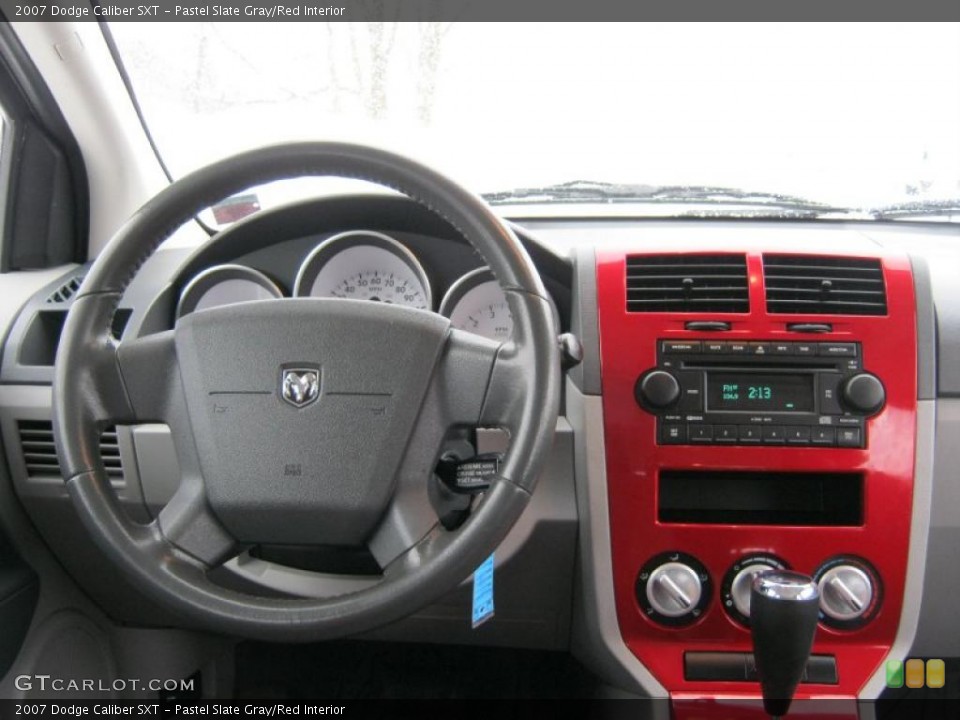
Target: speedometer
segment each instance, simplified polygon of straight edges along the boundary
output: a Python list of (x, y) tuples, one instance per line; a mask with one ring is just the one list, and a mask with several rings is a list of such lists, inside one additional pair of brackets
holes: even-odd
[(410, 251), (395, 239), (375, 231), (350, 231), (333, 236), (316, 247), (303, 262), (297, 276), (294, 294), (300, 297), (330, 297), (381, 302), (428, 310), (432, 309), (432, 299), (429, 281), (421, 265)]
[(453, 327), (464, 330), (501, 342), (508, 340), (513, 332), (513, 320), (502, 288), (487, 268), (481, 268), (465, 274), (450, 287), (441, 304), (440, 313), (448, 317)]

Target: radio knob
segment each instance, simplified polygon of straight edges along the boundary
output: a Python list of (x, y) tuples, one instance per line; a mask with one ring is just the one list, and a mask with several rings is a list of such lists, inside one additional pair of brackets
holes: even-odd
[(885, 390), (881, 382), (876, 376), (866, 373), (861, 373), (849, 378), (843, 385), (841, 389), (841, 398), (845, 406), (854, 411), (869, 414), (877, 413), (885, 404)]
[(872, 609), (874, 594), (873, 582), (867, 572), (853, 564), (840, 564), (830, 568), (819, 577), (820, 607), (823, 614), (832, 620), (844, 623), (859, 620)]
[(659, 615), (669, 618), (677, 618), (691, 614), (700, 604), (702, 593), (702, 586), (697, 571), (682, 562), (670, 562), (656, 568), (650, 575), (646, 585), (646, 595), (650, 605)]
[(641, 377), (635, 387), (635, 395), (638, 402), (642, 406), (654, 409), (664, 409), (676, 403), (680, 399), (681, 389), (678, 381), (671, 373), (660, 370), (652, 370)]

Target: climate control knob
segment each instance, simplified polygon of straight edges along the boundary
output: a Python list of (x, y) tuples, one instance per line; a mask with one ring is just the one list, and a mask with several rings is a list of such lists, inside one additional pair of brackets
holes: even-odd
[(819, 586), (821, 619), (825, 625), (845, 629), (858, 627), (871, 619), (879, 605), (879, 582), (873, 570), (865, 563), (853, 558), (837, 558), (823, 565), (814, 577)]
[(753, 578), (759, 573), (771, 570), (785, 570), (789, 567), (777, 557), (770, 555), (752, 555), (743, 558), (733, 565), (726, 574), (723, 581), (721, 598), (725, 609), (732, 618), (745, 625), (749, 624), (751, 592)]
[(647, 616), (660, 624), (671, 626), (683, 626), (696, 621), (706, 609), (710, 596), (710, 577), (704, 566), (693, 557), (683, 553), (673, 552), (656, 556), (646, 563), (639, 573), (636, 585), (637, 600)]
[(682, 563), (668, 563), (655, 569), (647, 583), (646, 594), (651, 606), (661, 615), (672, 617), (679, 617), (690, 613), (699, 603), (702, 593), (702, 586), (695, 570)]
[(644, 407), (656, 410), (667, 408), (676, 403), (680, 399), (681, 391), (679, 383), (675, 376), (668, 372), (661, 370), (653, 370), (646, 373), (639, 378), (635, 386), (635, 396), (638, 403)]
[(856, 412), (868, 414), (875, 414), (885, 405), (885, 390), (883, 385), (877, 377), (868, 373), (861, 373), (851, 377), (842, 384), (841, 391), (841, 399), (845, 407)]

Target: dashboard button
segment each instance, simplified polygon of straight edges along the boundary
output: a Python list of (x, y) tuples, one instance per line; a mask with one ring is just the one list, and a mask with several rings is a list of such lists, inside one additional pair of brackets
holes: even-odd
[(794, 344), (793, 351), (795, 355), (811, 356), (817, 354), (817, 344), (813, 343), (805, 343), (799, 342)]
[(728, 352), (729, 348), (729, 343), (725, 341), (704, 341), (702, 346), (704, 354), (723, 354)]
[(826, 415), (839, 415), (842, 411), (839, 400), (840, 384), (843, 377), (838, 373), (820, 373), (818, 378), (820, 401), (820, 413)]
[(686, 440), (686, 426), (678, 424), (664, 424), (661, 429), (661, 444), (683, 444)]
[(819, 343), (819, 355), (823, 356), (840, 357), (856, 357), (857, 353), (857, 347), (856, 343)]
[(811, 440), (814, 445), (834, 445), (836, 441), (836, 430), (832, 427), (817, 427), (813, 428)]
[(749, 342), (749, 354), (759, 356), (772, 355), (772, 344), (767, 342)]
[(861, 447), (861, 429), (852, 427), (841, 427), (837, 429), (837, 445), (841, 447)]
[(736, 442), (738, 438), (738, 427), (735, 425), (718, 425), (715, 430), (714, 437), (715, 442), (729, 443)]
[(785, 442), (786, 428), (779, 426), (774, 427), (766, 427), (762, 428), (762, 439), (764, 444), (782, 444)]
[(701, 443), (713, 441), (713, 431), (714, 429), (712, 425), (690, 425), (688, 431), (690, 443)]
[(761, 440), (761, 427), (754, 425), (740, 425), (738, 433), (740, 443), (759, 443)]
[(693, 371), (676, 372), (677, 379), (679, 380), (681, 390), (679, 403), (676, 410), (680, 413), (701, 413), (703, 409), (703, 372)]
[(772, 353), (775, 355), (794, 355), (794, 343), (788, 342), (776, 342), (771, 344)]
[(787, 444), (810, 444), (811, 436), (810, 428), (806, 426), (791, 426), (786, 428), (785, 436)]
[(662, 341), (662, 349), (665, 354), (687, 354), (698, 353), (701, 349), (701, 345), (700, 341)]
[(728, 343), (728, 352), (732, 354), (749, 354), (749, 343), (743, 342), (734, 342), (732, 341)]

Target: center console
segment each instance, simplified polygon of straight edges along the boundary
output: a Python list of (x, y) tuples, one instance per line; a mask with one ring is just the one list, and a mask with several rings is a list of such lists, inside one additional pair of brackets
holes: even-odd
[(860, 257), (797, 253), (772, 255), (749, 248), (712, 253), (643, 249), (598, 251), (598, 290), (604, 423), (615, 596), (619, 626), (626, 645), (679, 703), (716, 696), (759, 697), (750, 631), (750, 583), (755, 574), (766, 569), (793, 570), (812, 576), (820, 591), (819, 623), (798, 698), (854, 698), (883, 660), (895, 639), (902, 608), (912, 505), (917, 386), (915, 301), (910, 263), (904, 256)]

